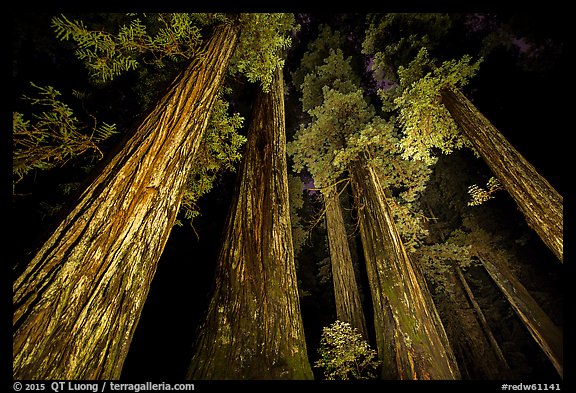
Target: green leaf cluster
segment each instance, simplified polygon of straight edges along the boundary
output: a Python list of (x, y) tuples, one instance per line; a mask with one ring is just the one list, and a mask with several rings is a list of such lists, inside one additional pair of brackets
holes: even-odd
[(374, 14), (367, 18), (369, 25), (363, 45), (363, 53), (372, 56), (373, 74), (375, 80), (388, 82), (386, 87), (379, 89), (378, 94), (382, 100), (383, 110), (387, 113), (394, 113), (404, 134), (401, 143), (403, 157), (424, 161), (431, 166), (436, 149), (445, 154), (464, 147), (474, 150), (470, 143), (459, 131), (454, 121), (440, 99), (442, 89), (457, 89), (465, 86), (478, 70), (482, 58), (475, 62), (467, 55), (441, 63), (429, 54), (433, 52), (438, 53), (452, 26), (452, 16), (443, 14)]
[(22, 98), (34, 108), (41, 108), (39, 112), (34, 112), (28, 120), (24, 114), (17, 112), (13, 112), (13, 173), (19, 180), (34, 169), (46, 170), (54, 167), (63, 165), (68, 161), (79, 156), (88, 151), (92, 151), (102, 156), (98, 145), (117, 133), (115, 125), (104, 123), (100, 125), (95, 123), (91, 128), (84, 126), (78, 119), (71, 108), (60, 99), (61, 93), (52, 86), (38, 86), (32, 83), (37, 92), (36, 96), (23, 96)]
[(142, 15), (142, 19), (134, 14), (125, 14), (122, 19), (128, 19), (124, 24), (117, 28), (117, 33), (106, 31), (103, 26), (91, 29), (87, 27), (85, 22), (81, 20), (70, 20), (64, 15), (52, 18), (52, 25), (56, 33), (56, 37), (62, 40), (73, 40), (77, 47), (75, 54), (86, 66), (92, 79), (97, 82), (107, 82), (127, 71), (135, 69), (143, 62), (153, 64), (158, 67), (163, 67), (166, 58), (175, 61), (182, 59), (189, 59), (200, 54), (200, 45), (202, 41), (201, 29), (203, 24), (208, 23), (217, 17), (210, 18), (203, 14), (167, 13)]
[[(350, 93), (343, 93), (324, 86), (323, 91), (324, 99), (322, 104), (308, 111), (314, 120), (307, 125), (302, 125), (295, 135), (294, 140), (288, 143), (287, 151), (294, 158), (294, 170), (298, 172), (306, 167), (314, 178), (315, 185), (320, 188), (329, 186), (335, 183), (340, 175), (347, 169), (346, 165), (355, 158), (361, 148), (357, 144), (348, 152), (346, 143), (349, 138), (354, 139), (353, 135), (367, 126), (374, 115), (374, 109), (369, 107), (364, 99), (360, 89)], [(366, 139), (366, 134), (357, 138)]]
[(426, 278), (436, 295), (454, 296), (454, 287), (455, 283), (450, 280), (454, 267), (466, 268), (472, 265), (471, 245), (461, 245), (451, 241), (447, 242), (421, 246), (414, 255), (418, 260), (420, 265)]
[(330, 49), (327, 57), (323, 59), (323, 62), (305, 75), (303, 83), (300, 87), (302, 94), (301, 102), (303, 111), (308, 112), (312, 111), (316, 107), (321, 105), (325, 97), (323, 97), (324, 88), (329, 87), (333, 90), (346, 94), (355, 92), (358, 88), (360, 82), (360, 78), (353, 70), (351, 63), (351, 56), (345, 59), (342, 50), (338, 49)]
[(413, 59), (420, 48), (427, 48), (431, 50), (436, 46), (451, 28), (452, 22), (449, 15), (436, 13), (390, 13), (386, 14), (371, 14), (366, 17), (368, 26), (362, 46), (362, 54), (373, 55), (373, 68), (374, 76), (377, 81), (387, 80), (392, 81), (398, 81), (397, 71), (399, 67), (408, 63)]
[(482, 204), (485, 202), (494, 198), (494, 193), (498, 191), (504, 189), (500, 183), (496, 178), (492, 176), (488, 181), (485, 188), (480, 187), (476, 184), (469, 186), (468, 191), (472, 199), (467, 203), (469, 207), (470, 206), (477, 206)]
[(332, 325), (323, 328), (323, 331), (318, 352), (320, 359), (316, 361), (314, 366), (322, 369), (325, 379), (330, 380), (354, 380), (375, 379), (380, 363), (378, 360), (376, 351), (370, 348), (369, 344), (364, 340), (360, 333), (348, 323), (340, 321), (335, 321)]
[(317, 39), (313, 40), (308, 43), (307, 50), (303, 55), (298, 69), (291, 73), (292, 81), (297, 90), (301, 91), (304, 83), (306, 75), (315, 72), (316, 67), (324, 62), (325, 60), (335, 48), (341, 48), (344, 44), (344, 38), (338, 31), (334, 31), (326, 24), (319, 25)]
[[(195, 157), (195, 163), (187, 179), (180, 210), (186, 220), (191, 221), (200, 214), (197, 205), (198, 200), (212, 189), (215, 179), (224, 171), (235, 171), (235, 165), (240, 161), (242, 155), (241, 150), (247, 139), (237, 131), (242, 127), (244, 119), (237, 113), (229, 114), (229, 103), (220, 97), (215, 103), (208, 128)], [(178, 226), (183, 224), (177, 221)]]
[(284, 66), (284, 51), (292, 44), (291, 33), (298, 28), (295, 24), (294, 14), (288, 13), (247, 13), (240, 16), (241, 32), (239, 43), (231, 62), (230, 69), (231, 74), (242, 73), (251, 84), (258, 82), (264, 91), (268, 92), (273, 80), (274, 72)]
[(401, 95), (394, 99), (395, 108), (399, 111), (398, 121), (404, 131), (404, 137), (401, 143), (404, 158), (412, 158), (429, 162), (432, 158), (432, 149), (439, 149), (443, 154), (448, 154), (455, 150), (466, 146), (472, 149), (470, 142), (459, 132), (456, 124), (448, 111), (441, 102), (440, 98), (442, 89), (456, 89), (466, 85), (469, 80), (478, 70), (480, 61), (472, 62), (471, 56), (464, 56), (459, 60), (444, 61), (439, 67), (434, 67), (428, 72), (431, 63), (426, 49), (422, 48), (415, 59), (406, 67), (399, 67)]

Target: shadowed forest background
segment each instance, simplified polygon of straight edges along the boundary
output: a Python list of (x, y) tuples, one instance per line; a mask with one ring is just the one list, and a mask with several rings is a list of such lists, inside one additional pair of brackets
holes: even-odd
[[(363, 14), (295, 14), (293, 27), (283, 32), (291, 40), (279, 52), (284, 62), (271, 81), (283, 89), (287, 173), (294, 266), (306, 351), (314, 379), (324, 379), (322, 367), (316, 367), (323, 329), (338, 320), (325, 202), (332, 197), (341, 207), (345, 232), (364, 320), (364, 337), (372, 349), (381, 350), (375, 314), (376, 297), (366, 265), (366, 230), (358, 222), (361, 213), (356, 160), (364, 154), (374, 157), (385, 149), (371, 132), (382, 124), (383, 130), (394, 129), (395, 150), (409, 133), (401, 126), (400, 105), (391, 109), (385, 101), (397, 86), (406, 92), (420, 80), (408, 72), (413, 84), (402, 85), (400, 66), (407, 68), (425, 46), (433, 60), (426, 70), (440, 69), (442, 62), (471, 55), (471, 63), (483, 59), (460, 91), (561, 196), (566, 197), (568, 185), (565, 177), (569, 105), (564, 95), (568, 76), (567, 17), (556, 14), (413, 14), (395, 19)], [(538, 309), (528, 307), (536, 318), (543, 312), (563, 346), (565, 265), (533, 229), (511, 195), (500, 185), (489, 191), (493, 173), (484, 160), (465, 145), (445, 149), (440, 144), (429, 146), (430, 165), (405, 169), (384, 155), (378, 161), (407, 174), (405, 180), (378, 178), (389, 186), (388, 197), (402, 241), (425, 292), (429, 291), (448, 343), (458, 370), (459, 380), (526, 380), (550, 383), (563, 381), (551, 358), (558, 359), (558, 352), (546, 353), (498, 283), (485, 265), (500, 266), (524, 287)], [(31, 121), (42, 102), (21, 98), (42, 96), (47, 104), (61, 98), (81, 121), (75, 126), (97, 144), (75, 151), (70, 138), (49, 141), (63, 152), (47, 153), (45, 162), (30, 164), (47, 138), (14, 142), (13, 151), (30, 148), (28, 160), (14, 158), (11, 234), (13, 279), (25, 272), (27, 265), (84, 189), (164, 93), (183, 67), (193, 61), (174, 53), (160, 59), (160, 54), (106, 81), (95, 81), (74, 51), (83, 47), (54, 28), (53, 18), (84, 21), (89, 28), (116, 33), (132, 19), (151, 17), (111, 14), (62, 14), (12, 14), (12, 109)], [(149, 268), (149, 292), (142, 297), (143, 307), (136, 321), (120, 374), (122, 380), (180, 380), (205, 371), (191, 368), (200, 331), (208, 326), (218, 264), (226, 244), (236, 244), (227, 222), (232, 206), (242, 203), (239, 173), (246, 169), (241, 162), (252, 143), (248, 134), (259, 118), (255, 110), (263, 83), (249, 80), (232, 58), (236, 72), (222, 76), (226, 89), (213, 108), (223, 116), (220, 123), (197, 150), (195, 174), (188, 183), (174, 175), (173, 182), (188, 190), (175, 217), (177, 223), (167, 230), (165, 247), (158, 252), (157, 269)], [(348, 153), (342, 145), (325, 147), (330, 161), (341, 160), (340, 172), (325, 176), (316, 158), (331, 129), (320, 120), (337, 118), (326, 102), (353, 91), (348, 84), (359, 90), (370, 117), (364, 146)], [(373, 31), (372, 49), (365, 42), (370, 25), (387, 22), (385, 33)], [(210, 21), (201, 27), (200, 48), (218, 22)], [(474, 186), (491, 194), (481, 203), (472, 203)], [(239, 207), (238, 222), (247, 223), (253, 212)], [(325, 139), (305, 140), (316, 124)], [(404, 154), (403, 160), (421, 165), (414, 155)], [(276, 138), (253, 142), (256, 149)], [(324, 192), (335, 184), (339, 196)], [(62, 95), (52, 96), (45, 86), (51, 86)], [(347, 134), (345, 148), (357, 140)], [(430, 375), (418, 369), (418, 380)], [(386, 377), (377, 370), (372, 378)], [(402, 151), (390, 153), (397, 160)], [(508, 284), (510, 275), (499, 279)], [(57, 318), (68, 318), (65, 310)], [(343, 101), (354, 105), (352, 97)]]

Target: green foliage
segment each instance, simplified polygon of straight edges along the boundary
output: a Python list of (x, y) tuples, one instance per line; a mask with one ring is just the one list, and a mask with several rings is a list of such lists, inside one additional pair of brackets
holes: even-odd
[(68, 161), (79, 156), (88, 151), (92, 151), (102, 155), (97, 145), (117, 133), (115, 126), (104, 123), (100, 125), (94, 124), (91, 129), (86, 127), (79, 121), (70, 107), (59, 99), (61, 93), (51, 86), (42, 87), (31, 83), (37, 91), (36, 97), (23, 96), (23, 99), (35, 107), (42, 108), (40, 111), (31, 115), (31, 120), (26, 119), (23, 113), (13, 112), (13, 173), (19, 180), (34, 169), (44, 170), (63, 165)]
[[(150, 64), (158, 68), (164, 68), (167, 61), (176, 62), (201, 56), (202, 31), (205, 26), (221, 23), (230, 23), (238, 18), (222, 14), (166, 13), (156, 14), (128, 14), (109, 16), (113, 26), (96, 26), (90, 29), (83, 20), (71, 20), (63, 15), (53, 18), (52, 24), (58, 39), (75, 41), (76, 46), (75, 55), (86, 65), (93, 82), (107, 82), (128, 71), (137, 69), (143, 64)], [(250, 82), (259, 82), (264, 90), (268, 91), (275, 70), (284, 66), (283, 51), (291, 45), (290, 33), (296, 29), (293, 13), (248, 13), (240, 15), (237, 22), (242, 26), (240, 40), (230, 65), (231, 74), (243, 73)]]
[[(457, 244), (470, 246), (471, 254), (481, 256), (488, 259), (501, 266), (505, 266), (512, 272), (517, 273), (521, 267), (518, 263), (510, 263), (517, 259), (509, 247), (510, 240), (499, 234), (492, 229), (486, 228), (493, 222), (486, 222), (479, 216), (470, 214), (464, 217), (462, 223), (462, 229), (454, 232), (450, 240)], [(522, 242), (522, 234), (521, 238), (514, 240)]]
[(318, 351), (320, 358), (314, 366), (322, 369), (325, 379), (330, 380), (352, 380), (375, 379), (378, 369), (380, 363), (377, 358), (377, 354), (362, 337), (360, 333), (347, 322), (337, 321), (328, 327), (324, 327)]
[(427, 13), (391, 13), (382, 15), (378, 14), (368, 15), (367, 20), (368, 26), (362, 46), (362, 54), (373, 55), (373, 66), (374, 76), (377, 81), (387, 80), (392, 81), (399, 80), (396, 72), (399, 66), (407, 64), (414, 57), (419, 48), (433, 49), (449, 30), (451, 26), (451, 19), (447, 14)]
[(180, 13), (173, 13), (165, 14), (155, 14), (143, 15), (144, 20), (133, 14), (124, 15), (127, 22), (117, 28), (117, 33), (106, 32), (102, 27), (89, 29), (83, 20), (70, 20), (64, 15), (52, 18), (52, 25), (56, 33), (56, 37), (62, 40), (71, 40), (75, 42), (77, 47), (75, 51), (77, 58), (83, 62), (87, 68), (91, 78), (95, 81), (105, 82), (111, 80), (127, 71), (136, 69), (142, 61), (153, 64), (159, 68), (163, 67), (166, 58), (174, 61), (180, 59), (189, 59), (200, 54), (199, 48), (202, 41), (201, 32), (202, 24), (208, 23), (210, 19), (204, 15), (199, 15)]
[(399, 113), (398, 119), (405, 135), (401, 143), (403, 150), (403, 156), (429, 162), (432, 158), (432, 149), (437, 147), (443, 154), (448, 154), (465, 146), (472, 148), (468, 140), (459, 133), (456, 124), (446, 108), (440, 102), (441, 89), (455, 89), (465, 85), (478, 69), (480, 61), (473, 63), (470, 56), (465, 56), (459, 60), (444, 61), (440, 67), (433, 67), (431, 71), (426, 71), (431, 65), (426, 49), (422, 48), (415, 60), (406, 67), (400, 67), (398, 71), (402, 94), (394, 100), (395, 106)]
[[(368, 104), (359, 85), (360, 79), (353, 69), (350, 58), (344, 59), (343, 52), (338, 48), (326, 48), (321, 39), (338, 42), (339, 36), (335, 33), (331, 35), (330, 28), (319, 29), (322, 36), (308, 45), (314, 52), (304, 56), (299, 71), (308, 69), (308, 74), (302, 76), (303, 82), (301, 86), (303, 108), (311, 117), (311, 122), (307, 125), (302, 125), (288, 145), (288, 153), (294, 158), (294, 170), (299, 171), (305, 168), (311, 173), (318, 188), (334, 187), (349, 168), (356, 162), (368, 163), (378, 170), (384, 188), (393, 190), (400, 195), (397, 199), (391, 196), (391, 209), (401, 235), (409, 251), (414, 251), (427, 235), (416, 202), (420, 194), (424, 190), (430, 174), (429, 166), (436, 161), (433, 157), (425, 163), (402, 159), (401, 139), (395, 128), (395, 121), (393, 117), (387, 121), (377, 116), (374, 108)], [(311, 60), (318, 62), (315, 68)], [(321, 58), (318, 54), (324, 54), (326, 58)]]
[(452, 26), (452, 16), (441, 14), (387, 14), (383, 15), (370, 15), (368, 19), (369, 25), (363, 45), (363, 53), (374, 56), (373, 63), (374, 77), (376, 81), (386, 80), (392, 87), (381, 88), (378, 92), (385, 112), (397, 114), (397, 120), (404, 133), (401, 143), (404, 158), (422, 160), (431, 166), (436, 149), (445, 154), (464, 147), (473, 148), (467, 139), (462, 136), (450, 114), (440, 101), (440, 92), (444, 89), (456, 89), (465, 86), (478, 70), (481, 59), (473, 63), (471, 56), (465, 55), (458, 60), (439, 61), (430, 56), (442, 43)]
[[(394, 130), (393, 124), (386, 121), (374, 115), (369, 122), (365, 124), (357, 132), (349, 134), (346, 139), (345, 147), (336, 151), (332, 165), (342, 171), (346, 170), (354, 162), (360, 159), (365, 159), (370, 156), (375, 157), (369, 161), (374, 162), (383, 163), (383, 161), (390, 162), (382, 157), (388, 155), (396, 151), (398, 140)], [(362, 106), (361, 111), (365, 111), (369, 109)]]
[[(346, 151), (346, 140), (366, 126), (374, 114), (373, 108), (369, 107), (364, 99), (360, 89), (350, 93), (342, 93), (326, 87), (323, 90), (324, 99), (321, 105), (309, 111), (313, 118), (312, 122), (306, 126), (302, 126), (296, 133), (293, 141), (288, 143), (288, 152), (294, 159), (294, 170), (299, 171), (306, 167), (313, 177), (317, 188), (327, 187), (333, 185), (341, 174), (347, 169), (345, 165), (355, 158), (358, 153), (358, 146), (353, 146), (353, 151)], [(334, 161), (338, 155), (338, 160)]]
[(496, 177), (490, 177), (486, 185), (486, 188), (482, 188), (476, 185), (476, 184), (469, 186), (468, 191), (472, 199), (468, 202), (468, 206), (476, 206), (480, 205), (489, 200), (494, 198), (494, 193), (498, 191), (504, 189)]
[(302, 94), (302, 109), (312, 117), (310, 123), (302, 126), (295, 134), (293, 142), (288, 143), (288, 152), (294, 159), (294, 170), (298, 172), (305, 168), (312, 174), (316, 187), (321, 188), (333, 186), (350, 163), (364, 150), (362, 144), (369, 140), (374, 143), (381, 137), (376, 135), (383, 123), (376, 121), (373, 125), (368, 126), (375, 113), (374, 108), (368, 105), (359, 86), (360, 78), (354, 71), (351, 64), (351, 58), (345, 58), (341, 49), (337, 47), (329, 47), (330, 43), (343, 43), (343, 39), (338, 32), (333, 32), (328, 26), (320, 26), (318, 38), (310, 42), (301, 62), (299, 69), (294, 73), (293, 77), (303, 82), (298, 86)]
[(329, 54), (323, 61), (323, 64), (317, 66), (312, 71), (305, 75), (303, 84), (300, 87), (302, 91), (302, 107), (303, 111), (309, 112), (323, 103), (323, 90), (326, 85), (332, 89), (343, 94), (352, 93), (357, 90), (360, 82), (360, 78), (353, 70), (351, 64), (351, 56), (345, 59), (342, 50), (338, 49), (330, 49)]
[(332, 283), (332, 266), (330, 257), (326, 257), (318, 261), (317, 264), (318, 270), (316, 275), (319, 283), (323, 285), (330, 284)]
[(273, 79), (274, 71), (278, 68), (282, 68), (284, 64), (283, 53), (291, 44), (291, 38), (288, 34), (296, 29), (294, 15), (289, 13), (248, 13), (240, 15), (240, 22), (242, 26), (239, 44), (231, 61), (230, 70), (233, 74), (238, 72), (244, 74), (250, 83), (259, 82), (264, 91), (268, 92)]
[(303, 55), (298, 69), (291, 74), (293, 83), (296, 88), (301, 91), (306, 75), (315, 72), (316, 67), (323, 63), (324, 59), (328, 58), (331, 52), (336, 48), (342, 47), (344, 43), (344, 39), (338, 31), (334, 31), (327, 25), (319, 25), (319, 30), (317, 38), (308, 43), (307, 50)]
[[(186, 220), (192, 220), (200, 214), (197, 207), (197, 200), (211, 190), (215, 179), (223, 171), (235, 171), (235, 164), (241, 160), (241, 150), (247, 139), (237, 131), (242, 127), (244, 119), (237, 113), (228, 115), (229, 103), (220, 97), (215, 103), (208, 128), (195, 158), (195, 164), (187, 180), (181, 205), (180, 210)], [(177, 225), (181, 225), (181, 221), (177, 221)]]
[(415, 255), (423, 269), (424, 275), (436, 295), (445, 295), (450, 297), (454, 296), (454, 283), (449, 279), (453, 272), (454, 266), (458, 266), (462, 268), (468, 268), (472, 263), (471, 245), (460, 245), (450, 239), (447, 242), (429, 245), (423, 245), (416, 251)]

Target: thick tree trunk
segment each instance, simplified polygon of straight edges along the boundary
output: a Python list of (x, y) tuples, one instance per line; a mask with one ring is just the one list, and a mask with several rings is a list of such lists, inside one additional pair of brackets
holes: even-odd
[(217, 92), (220, 88), (238, 36), (236, 26), (219, 26), (207, 42), (203, 58), (193, 62), (181, 72), (155, 107), (134, 131), (132, 135), (80, 196), (76, 204), (52, 234), (13, 285), (14, 296), (13, 375), (15, 379), (118, 379), (146, 298), (150, 283), (178, 211), (186, 178), (207, 125)]
[(375, 171), (369, 164), (364, 166), (357, 164), (352, 169), (352, 176), (368, 278), (372, 295), (377, 346), (380, 359), (383, 363), (381, 375), (383, 379), (458, 379), (460, 376), (456, 361), (429, 291), (419, 272), (415, 271), (402, 243), (394, 222), (382, 187)]
[(337, 318), (338, 320), (349, 323), (354, 328), (367, 340), (368, 336), (366, 325), (360, 294), (358, 287), (356, 278), (341, 206), (338, 193), (334, 191), (329, 191), (324, 194), (326, 213), (326, 221), (334, 290)]
[(459, 126), (503, 186), (510, 194), (525, 217), (529, 226), (534, 229), (543, 241), (558, 258), (563, 262), (563, 198), (536, 170), (502, 135), (475, 107), (461, 92), (446, 89), (442, 91), (442, 101)]
[(312, 372), (308, 359), (299, 302), (293, 251), (288, 196), (283, 84), (282, 73), (278, 69), (270, 93), (259, 92), (253, 108), (246, 149), (243, 157), (235, 196), (227, 222), (225, 237), (218, 261), (214, 291), (206, 320), (201, 328), (187, 376), (191, 379), (312, 379)]
[(549, 359), (561, 377), (563, 377), (563, 334), (561, 329), (557, 327), (520, 282), (506, 267), (501, 264), (497, 265), (487, 257), (478, 255), (479, 258), (486, 270), (505, 296), (514, 310), (520, 318), (534, 339)]

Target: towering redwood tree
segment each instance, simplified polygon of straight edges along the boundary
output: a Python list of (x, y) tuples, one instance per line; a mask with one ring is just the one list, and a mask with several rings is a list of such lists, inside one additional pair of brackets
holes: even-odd
[(442, 102), (466, 136), (504, 187), (516, 202), (518, 207), (525, 217), (529, 226), (534, 229), (543, 241), (562, 263), (563, 259), (563, 197), (537, 171), (478, 110), (458, 89), (441, 89)]
[(259, 92), (253, 107), (252, 118), (248, 132), (248, 140), (240, 169), (236, 192), (227, 221), (225, 235), (218, 261), (214, 291), (206, 320), (201, 328), (187, 376), (192, 379), (312, 379), (312, 371), (308, 361), (297, 288), (288, 200), (284, 97), (282, 71), (278, 68), (269, 93)]
[(366, 324), (359, 291), (356, 278), (346, 230), (339, 197), (337, 192), (335, 190), (323, 192), (325, 202), (326, 214), (326, 224), (328, 239), (336, 308), (337, 319), (344, 322), (348, 322), (354, 328), (366, 339), (368, 339)]
[(232, 23), (216, 27), (204, 47), (204, 57), (193, 61), (175, 79), (165, 94), (124, 143), (117, 153), (95, 177), (13, 285), (14, 296), (13, 375), (16, 379), (118, 379), (161, 254), (175, 220), (182, 196), (183, 186), (209, 119), (211, 110), (238, 38), (238, 27)]
[(433, 59), (428, 55), (453, 37), (448, 33), (454, 21), (447, 14), (384, 14), (369, 16), (370, 23), (363, 46), (363, 53), (374, 55), (374, 66), (379, 78), (399, 83), (396, 89), (380, 89), (379, 94), (383, 101), (385, 109), (401, 109), (398, 117), (403, 125), (405, 137), (403, 144), (406, 157), (429, 158), (432, 147), (447, 153), (465, 146), (473, 146), (517, 204), (529, 224), (559, 260), (563, 262), (563, 198), (478, 110), (458, 89), (466, 84), (479, 68), (480, 62), (473, 62), (469, 55), (462, 56), (460, 60)]
[(394, 222), (386, 198), (385, 191), (381, 184), (377, 173), (368, 162), (358, 162), (352, 166), (351, 174), (359, 220), (361, 238), (363, 246), (369, 283), (374, 307), (374, 320), (378, 353), (382, 363), (381, 377), (385, 379), (458, 379), (460, 375), (456, 361), (437, 311), (423, 277), (415, 269), (404, 247)]

